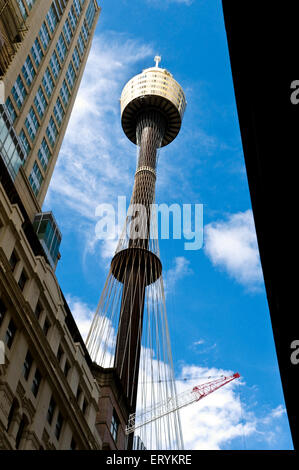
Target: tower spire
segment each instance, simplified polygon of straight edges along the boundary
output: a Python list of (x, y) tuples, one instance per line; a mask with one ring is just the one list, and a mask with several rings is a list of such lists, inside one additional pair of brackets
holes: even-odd
[(162, 56), (156, 55), (154, 59), (155, 63), (155, 67), (157, 68), (159, 67), (159, 63), (160, 63), (162, 58), (160, 57)]

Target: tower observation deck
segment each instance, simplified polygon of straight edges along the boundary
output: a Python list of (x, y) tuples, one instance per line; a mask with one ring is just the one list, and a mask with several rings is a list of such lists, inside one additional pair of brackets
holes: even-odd
[[(101, 366), (113, 368), (119, 378), (130, 408), (130, 413), (135, 412), (137, 408), (153, 405), (155, 401), (176, 395), (170, 342), (167, 322), (162, 274), (162, 264), (160, 260), (158, 242), (153, 233), (157, 233), (157, 221), (151, 207), (155, 202), (155, 191), (158, 149), (171, 143), (179, 133), (186, 105), (186, 99), (182, 88), (167, 70), (159, 67), (160, 57), (155, 56), (156, 65), (133, 77), (125, 86), (122, 92), (120, 102), (122, 127), (125, 134), (137, 147), (137, 164), (132, 195), (124, 229), (117, 246), (104, 289), (87, 338), (87, 346), (93, 359)], [(144, 435), (139, 436), (148, 448), (159, 449), (183, 449), (183, 444), (179, 416), (177, 412), (153, 424), (154, 429), (145, 428)], [(129, 441), (128, 448), (132, 448), (133, 444)]]
[(164, 146), (172, 142), (180, 131), (182, 121), (186, 105), (186, 99), (182, 88), (174, 79), (170, 72), (157, 66), (160, 58), (156, 55), (156, 67), (149, 68), (145, 70), (140, 74), (132, 78), (124, 87), (121, 97), (121, 112), (122, 126), (125, 134), (133, 143), (138, 144), (137, 131), (141, 115), (150, 111), (156, 111), (164, 125), (161, 131), (162, 135), (158, 147)]

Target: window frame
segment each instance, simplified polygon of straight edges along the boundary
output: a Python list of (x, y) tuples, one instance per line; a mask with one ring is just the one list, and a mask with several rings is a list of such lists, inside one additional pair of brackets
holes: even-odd
[(113, 414), (112, 415), (110, 428), (110, 432), (113, 438), (114, 442), (118, 441), (117, 440), (119, 427), (120, 425), (120, 421), (116, 412), (114, 408), (113, 410)]
[(13, 344), (15, 336), (16, 336), (17, 328), (17, 327), (13, 319), (14, 318), (11, 318), (6, 330), (5, 337), (5, 343), (8, 349), (10, 350)]
[(32, 382), (31, 391), (32, 393), (35, 398), (37, 397), (42, 379), (42, 375), (39, 369), (37, 367)]
[(26, 381), (28, 381), (28, 380), (33, 362), (33, 357), (29, 349), (28, 349), (23, 365), (23, 376)]

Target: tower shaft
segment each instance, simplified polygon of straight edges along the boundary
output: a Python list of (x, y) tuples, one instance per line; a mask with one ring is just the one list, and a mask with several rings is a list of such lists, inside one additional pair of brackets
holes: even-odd
[(138, 116), (136, 128), (136, 138), (139, 148), (137, 167), (131, 201), (132, 213), (132, 222), (129, 230), (130, 232), (128, 247), (122, 261), (126, 266), (124, 273), (122, 298), (115, 357), (115, 368), (120, 378), (132, 409), (135, 409), (136, 402), (143, 319), (145, 292), (145, 287), (158, 278), (155, 255), (148, 248), (150, 232), (151, 206), (154, 202), (156, 177), (155, 172), (157, 160), (157, 150), (160, 146), (164, 135), (165, 123), (163, 116), (159, 112), (148, 110)]
[[(137, 246), (147, 249), (149, 240), (150, 232), (151, 205), (154, 203), (155, 197), (156, 172), (157, 160), (157, 150), (160, 146), (163, 139), (165, 127), (165, 121), (160, 112), (148, 110), (138, 116), (136, 127), (136, 139), (139, 150), (137, 162), (137, 166), (132, 196), (130, 204), (132, 209), (132, 218), (135, 223), (131, 224), (129, 244), (130, 247)], [(133, 219), (137, 218), (137, 222)]]

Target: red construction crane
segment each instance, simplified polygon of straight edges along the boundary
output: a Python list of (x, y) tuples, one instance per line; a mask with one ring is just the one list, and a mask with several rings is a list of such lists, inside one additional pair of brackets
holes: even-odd
[(171, 397), (166, 401), (160, 403), (139, 413), (134, 413), (129, 416), (129, 420), (125, 431), (127, 435), (133, 432), (138, 428), (148, 423), (158, 419), (170, 413), (197, 401), (208, 395), (232, 381), (240, 377), (240, 373), (236, 373), (226, 377), (222, 376), (215, 380), (193, 387), (193, 389), (183, 392), (175, 397)]

